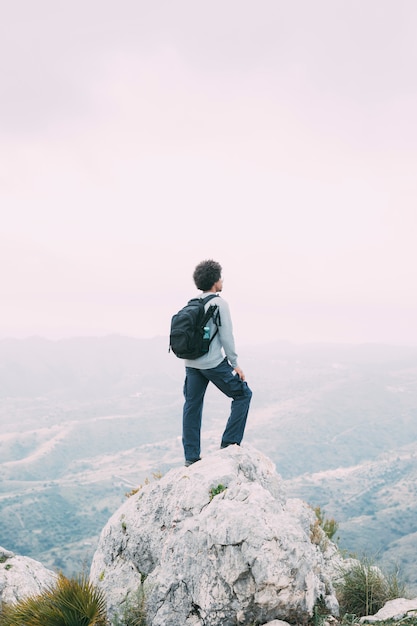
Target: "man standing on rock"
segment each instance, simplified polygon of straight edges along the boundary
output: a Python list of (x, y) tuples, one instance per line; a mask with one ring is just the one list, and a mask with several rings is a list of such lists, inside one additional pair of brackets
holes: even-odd
[(183, 410), (183, 444), (185, 456), (185, 465), (189, 466), (200, 459), (200, 442), (203, 402), (208, 383), (211, 382), (228, 397), (232, 398), (231, 411), (221, 441), (222, 448), (235, 444), (240, 444), (243, 437), (252, 393), (245, 381), (245, 376), (237, 361), (231, 318), (228, 303), (219, 296), (223, 286), (220, 264), (212, 260), (206, 260), (198, 264), (192, 277), (198, 289), (202, 291), (201, 298), (214, 294), (217, 296), (205, 304), (205, 309), (214, 304), (217, 308), (215, 317), (207, 322), (208, 332), (211, 339), (208, 353), (193, 360), (185, 360), (186, 372), (184, 387), (185, 404)]

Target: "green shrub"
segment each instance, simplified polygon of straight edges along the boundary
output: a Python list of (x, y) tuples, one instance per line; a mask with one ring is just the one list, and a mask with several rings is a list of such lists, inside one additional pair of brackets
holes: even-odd
[(93, 587), (84, 576), (74, 579), (68, 579), (61, 574), (58, 578), (56, 584), (41, 594), (24, 599), (13, 605), (3, 605), (0, 614), (0, 626), (104, 626), (108, 624), (106, 616), (106, 607), (104, 594)]
[(313, 508), (317, 518), (318, 525), (322, 528), (329, 540), (333, 540), (334, 537), (338, 529), (338, 523), (333, 519), (335, 518), (326, 519), (324, 511), (322, 512), (320, 506)]
[(375, 566), (369, 558), (364, 557), (360, 560), (356, 560), (350, 568), (341, 572), (341, 579), (336, 585), (337, 596), (342, 614), (352, 614), (358, 617), (375, 614), (388, 601), (403, 596), (405, 591), (404, 586), (399, 580), (398, 573), (388, 576), (383, 573), (379, 567)]
[(227, 487), (222, 484), (218, 484), (217, 487), (213, 487), (211, 488), (209, 493), (210, 497), (210, 501), (217, 495), (221, 493), (227, 489)]

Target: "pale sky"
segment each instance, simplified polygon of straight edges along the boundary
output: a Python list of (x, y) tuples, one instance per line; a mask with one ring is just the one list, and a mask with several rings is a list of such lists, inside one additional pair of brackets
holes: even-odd
[(142, 337), (168, 334), (171, 315), (195, 294), (191, 273), (200, 259), (215, 258), (224, 267), (224, 297), (230, 303), (238, 344), (269, 340), (417, 343), (417, 36), (417, 3), (413, 0), (151, 0), (71, 0), (20, 0), (16, 2), (0, 1), (0, 268), (0, 337), (42, 336), (51, 338), (114, 333)]

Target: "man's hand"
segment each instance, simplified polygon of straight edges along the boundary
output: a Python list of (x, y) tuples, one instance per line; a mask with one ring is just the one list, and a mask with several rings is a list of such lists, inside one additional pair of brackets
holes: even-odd
[(237, 367), (233, 369), (242, 381), (245, 381), (245, 375), (244, 373), (240, 367)]

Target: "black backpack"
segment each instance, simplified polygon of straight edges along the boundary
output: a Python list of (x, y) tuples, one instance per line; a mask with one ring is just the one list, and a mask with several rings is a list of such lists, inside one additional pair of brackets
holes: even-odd
[[(217, 305), (210, 305), (205, 312), (205, 305), (208, 301), (217, 296), (217, 294), (211, 294), (203, 298), (193, 298), (177, 313), (172, 316), (170, 334), (170, 348), (177, 357), (184, 359), (195, 359), (207, 353), (211, 342), (218, 332), (218, 327), (221, 323)], [(216, 330), (211, 338), (205, 336), (204, 328), (210, 318), (213, 318), (217, 326)]]

